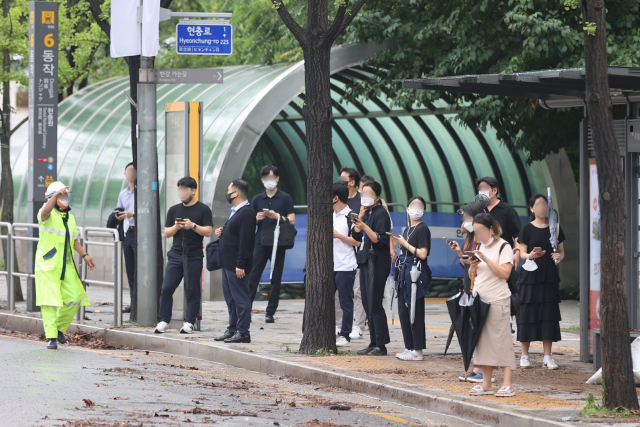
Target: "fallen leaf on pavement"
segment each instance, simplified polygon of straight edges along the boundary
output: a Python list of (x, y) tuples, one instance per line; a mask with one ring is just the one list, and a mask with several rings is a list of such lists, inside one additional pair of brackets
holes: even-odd
[(87, 407), (93, 407), (95, 405), (94, 402), (88, 399), (82, 399), (86, 406)]

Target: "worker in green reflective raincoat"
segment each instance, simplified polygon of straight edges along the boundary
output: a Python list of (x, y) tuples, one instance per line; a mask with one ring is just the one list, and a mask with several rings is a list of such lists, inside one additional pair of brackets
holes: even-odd
[(73, 257), (73, 248), (80, 254), (91, 270), (95, 269), (95, 264), (77, 239), (78, 233), (74, 216), (70, 213), (68, 188), (60, 180), (48, 185), (46, 196), (48, 200), (38, 213), (39, 239), (36, 253), (35, 274), (36, 296), (36, 304), (41, 307), (43, 323), (48, 349), (57, 349), (57, 342), (66, 343), (64, 335), (72, 321), (80, 305), (90, 305), (89, 300), (77, 272)]

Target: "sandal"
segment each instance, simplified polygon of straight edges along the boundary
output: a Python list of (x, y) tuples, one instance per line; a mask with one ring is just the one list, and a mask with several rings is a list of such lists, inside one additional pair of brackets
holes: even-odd
[(476, 385), (470, 390), (469, 395), (492, 395), (494, 394), (493, 390), (491, 390), (485, 391), (481, 385)]
[(510, 386), (502, 386), (495, 394), (496, 397), (508, 397), (515, 396), (515, 392), (513, 390)]

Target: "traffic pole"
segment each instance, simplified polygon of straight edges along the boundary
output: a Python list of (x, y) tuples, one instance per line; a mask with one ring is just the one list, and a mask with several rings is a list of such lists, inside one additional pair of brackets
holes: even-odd
[(137, 198), (136, 228), (138, 233), (137, 262), (137, 321), (140, 326), (154, 326), (157, 322), (158, 301), (157, 288), (157, 255), (158, 235), (159, 231), (156, 227), (158, 200), (157, 128), (156, 85), (149, 77), (154, 66), (154, 57), (147, 57), (141, 56), (140, 79), (138, 86), (138, 118), (137, 159)]

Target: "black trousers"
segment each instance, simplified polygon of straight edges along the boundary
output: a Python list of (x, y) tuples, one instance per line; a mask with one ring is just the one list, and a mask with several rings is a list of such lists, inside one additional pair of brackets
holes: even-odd
[(374, 347), (383, 346), (390, 342), (386, 312), (382, 304), (386, 280), (389, 275), (390, 266), (388, 262), (381, 266), (376, 264), (374, 268), (372, 309), (369, 313), (369, 297), (368, 292), (369, 270), (367, 265), (360, 265), (360, 277), (362, 302), (369, 321), (370, 343), (369, 347)]
[[(260, 278), (266, 266), (267, 262), (271, 259), (273, 246), (263, 246), (257, 243), (254, 248), (253, 259), (253, 266), (249, 280), (250, 284), (251, 303), (254, 301), (260, 280)], [(278, 247), (276, 255), (276, 259), (273, 274), (271, 281), (271, 288), (266, 313), (268, 315), (274, 315), (279, 304), (279, 297), (286, 250)]]
[(126, 272), (130, 290), (130, 297), (132, 302), (135, 289), (135, 228), (131, 229), (131, 227), (127, 232), (124, 239), (123, 244), (123, 250), (126, 268)]
[(194, 325), (199, 314), (201, 303), (201, 283), (203, 264), (203, 257), (188, 257), (188, 271), (184, 272), (182, 256), (170, 250), (167, 255), (167, 263), (161, 291), (159, 313), (160, 320), (168, 323), (171, 321), (173, 300), (173, 295), (183, 278), (185, 274), (188, 274), (188, 285), (186, 290), (187, 306), (187, 312), (185, 315), (185, 321)]
[(426, 348), (425, 325), (425, 303), (424, 298), (418, 298), (416, 302), (414, 324), (411, 326), (410, 317), (410, 309), (404, 304), (406, 303), (410, 304), (410, 301), (405, 301), (404, 295), (404, 291), (401, 287), (398, 291), (398, 311), (406, 350), (422, 350)]

